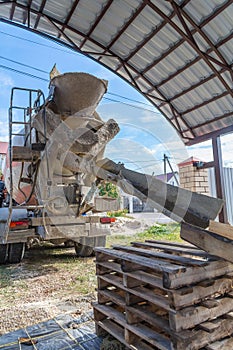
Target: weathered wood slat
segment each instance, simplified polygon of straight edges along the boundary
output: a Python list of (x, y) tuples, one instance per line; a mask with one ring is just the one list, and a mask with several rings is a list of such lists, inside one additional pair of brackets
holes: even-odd
[(196, 304), (205, 298), (210, 297), (214, 295), (221, 295), (232, 290), (233, 281), (233, 277), (228, 276), (220, 278), (205, 281), (198, 284), (197, 285), (193, 285), (189, 287), (184, 287), (176, 290), (172, 290), (169, 295), (171, 299), (171, 303), (175, 309), (177, 309), (185, 307)]
[(151, 305), (145, 305), (137, 306), (139, 305), (134, 305), (132, 306), (126, 306), (126, 319), (128, 324), (134, 324), (139, 323), (139, 319), (141, 321), (145, 321), (152, 325), (159, 328), (168, 334), (172, 334), (172, 332), (170, 328), (168, 320), (164, 317), (160, 317), (160, 316), (155, 314), (150, 306)]
[(112, 274), (104, 274), (106, 275), (97, 276), (98, 286), (99, 289), (101, 289), (103, 288), (99, 286), (103, 280), (106, 284), (106, 286), (112, 286), (112, 285), (117, 287), (123, 290), (126, 290), (127, 292), (127, 288), (124, 287), (123, 282), (123, 278)]
[(110, 272), (112, 271), (122, 273), (121, 265), (119, 263), (113, 262), (103, 261), (105, 262), (96, 262), (96, 265), (98, 272), (97, 274), (101, 274), (106, 273), (106, 271)]
[[(164, 350), (172, 350), (173, 348), (172, 343), (167, 338), (146, 326), (142, 324), (141, 324), (137, 326), (132, 326), (128, 325), (127, 324), (126, 329), (134, 334), (135, 334), (140, 338), (144, 339), (146, 341), (159, 349)], [(138, 345), (140, 344), (136, 344), (134, 345)]]
[(232, 337), (222, 340), (218, 341), (206, 346), (205, 350), (232, 350), (233, 348), (233, 337)]
[(135, 253), (141, 256), (150, 257), (152, 258), (163, 259), (167, 262), (172, 262), (178, 264), (185, 265), (190, 266), (188, 265), (195, 266), (202, 266), (206, 264), (206, 260), (199, 260), (181, 256), (177, 255), (164, 253), (160, 252), (157, 252), (153, 250), (142, 249), (138, 248), (125, 246), (117, 245), (113, 245), (113, 249)]
[(216, 233), (219, 235), (220, 235), (231, 240), (233, 240), (233, 226), (229, 225), (231, 224), (226, 224), (210, 220), (209, 231)]
[(192, 328), (197, 325), (203, 323), (208, 320), (212, 320), (229, 312), (233, 310), (233, 298), (224, 297), (223, 298), (215, 299), (217, 303), (215, 307), (209, 308), (202, 306), (191, 307), (185, 308), (179, 311), (173, 312), (169, 312), (169, 322), (171, 329), (177, 332), (186, 329)]
[(224, 338), (229, 335), (233, 333), (233, 325), (232, 320), (221, 318), (218, 319), (214, 320), (211, 322), (216, 323), (217, 327), (211, 332), (207, 332), (201, 329), (195, 329), (183, 331), (176, 334), (177, 341), (176, 344), (176, 350), (195, 350), (200, 349), (216, 341)]
[(181, 237), (185, 240), (194, 244), (207, 252), (229, 261), (233, 263), (233, 240), (231, 240), (213, 232), (208, 231), (192, 225), (186, 223), (182, 223), (181, 228)]
[(198, 284), (173, 290), (168, 289), (163, 287), (162, 279), (149, 273), (142, 271), (135, 271), (137, 272), (125, 273), (124, 272), (123, 279), (125, 287), (131, 288), (134, 282), (130, 281), (131, 285), (127, 284), (127, 277), (129, 277), (135, 281), (133, 286), (136, 286), (140, 283), (147, 283), (155, 287), (162, 289), (167, 292), (168, 297), (171, 307), (177, 309), (189, 306), (196, 304), (207, 297), (209, 297), (216, 294), (221, 295), (232, 290), (233, 282), (233, 276), (228, 276), (220, 278), (204, 281)]
[[(97, 310), (98, 312), (105, 313), (105, 315), (109, 317), (110, 319), (103, 318), (102, 320), (96, 320), (96, 324), (100, 327), (105, 330), (115, 338), (118, 340), (128, 348), (131, 349), (135, 350), (139, 349), (139, 348), (131, 344), (131, 342), (124, 340), (127, 339), (129, 340), (130, 335), (126, 333), (128, 329), (121, 327), (126, 325), (125, 321), (121, 318), (119, 317), (118, 319), (119, 314), (113, 311), (106, 310), (106, 307), (97, 304), (97, 306), (94, 305), (94, 310)], [(139, 344), (140, 341), (140, 344), (140, 350), (154, 350), (155, 348), (148, 345), (144, 343), (142, 339), (136, 339), (136, 343)], [(97, 335), (102, 336), (101, 332), (97, 327)]]
[(185, 269), (187, 270), (182, 273), (171, 273), (165, 272), (163, 276), (163, 283), (164, 287), (171, 289), (175, 289), (187, 285), (192, 285), (197, 283), (203, 281), (225, 275), (233, 271), (233, 266), (230, 262), (223, 260), (213, 261), (209, 262), (206, 266), (202, 267), (190, 267)]
[(114, 249), (100, 248), (95, 248), (97, 262), (102, 261), (106, 261), (109, 259), (113, 258), (117, 258), (143, 266), (147, 267), (159, 272), (164, 271), (172, 273), (177, 272), (181, 272), (186, 270), (186, 268), (185, 267), (169, 263), (163, 261), (153, 260), (146, 257), (135, 255), (137, 254), (130, 254), (123, 251), (119, 251)]
[(206, 259), (208, 258), (212, 258), (215, 256), (210, 255), (206, 252), (202, 250), (197, 249), (194, 249), (190, 247), (186, 247), (185, 245), (178, 247), (170, 245), (170, 247), (168, 244), (166, 245), (154, 243), (135, 242), (131, 242), (131, 244), (135, 247), (140, 247), (151, 248), (160, 249), (169, 252), (174, 253), (178, 253), (193, 256), (201, 257)]
[(142, 283), (147, 283), (151, 285), (152, 286), (157, 287), (162, 289), (162, 288), (164, 289), (161, 276), (157, 276), (154, 274), (139, 270), (135, 272), (125, 272), (123, 278), (124, 283), (125, 287), (131, 287), (129, 284), (129, 278), (133, 279)]
[(180, 243), (174, 242), (163, 240), (158, 240), (148, 239), (144, 242), (160, 245), (165, 245), (169, 247), (176, 247), (188, 249), (193, 249), (200, 250), (197, 247), (187, 242)]
[[(127, 344), (124, 339), (124, 328), (120, 327), (119, 325), (112, 321), (107, 319), (102, 320), (104, 321), (98, 321), (97, 324), (98, 325), (105, 330), (115, 338), (121, 342), (123, 344), (127, 346)], [(102, 335), (101, 332), (100, 332), (97, 327), (97, 335), (100, 336)]]
[(112, 307), (98, 304), (99, 303), (93, 303), (93, 307), (94, 311), (97, 311), (103, 315), (101, 316), (95, 317), (95, 320), (99, 320), (107, 318), (106, 317), (106, 316), (110, 318), (115, 321), (121, 325), (125, 323), (126, 321), (124, 316), (123, 313), (120, 312)]
[(134, 287), (136, 288), (128, 289), (128, 293), (135, 295), (139, 297), (144, 301), (148, 301), (164, 309), (165, 310), (170, 311), (171, 309), (169, 299), (165, 296), (157, 294), (152, 290), (150, 290), (144, 287)]
[(101, 304), (112, 301), (113, 302), (118, 305), (122, 307), (125, 307), (126, 303), (125, 301), (125, 297), (124, 297), (116, 292), (116, 291), (103, 290), (99, 290), (98, 293), (98, 302)]

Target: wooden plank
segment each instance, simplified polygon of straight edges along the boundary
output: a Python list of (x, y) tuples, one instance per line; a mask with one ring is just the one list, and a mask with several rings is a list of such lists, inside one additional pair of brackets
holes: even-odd
[(215, 257), (208, 254), (208, 253), (202, 250), (197, 249), (199, 248), (193, 249), (184, 245), (180, 247), (173, 246), (154, 243), (135, 242), (131, 242), (131, 244), (135, 247), (139, 247), (152, 248), (162, 250), (173, 253), (178, 253), (184, 255), (196, 256), (204, 258), (212, 258)]
[(207, 332), (201, 329), (195, 329), (183, 331), (176, 333), (175, 332), (174, 349), (179, 350), (189, 350), (200, 349), (214, 342), (222, 339), (228, 336), (233, 333), (233, 324), (232, 320), (222, 318), (218, 318), (218, 319), (211, 321), (216, 324), (215, 330), (212, 332)]
[(99, 247), (95, 249), (97, 262), (102, 261), (107, 261), (108, 259), (117, 258), (130, 262), (137, 264), (141, 266), (150, 268), (154, 270), (155, 271), (161, 272), (165, 271), (171, 273), (186, 271), (186, 267), (177, 265), (162, 261), (155, 260), (145, 257), (127, 253), (124, 251), (122, 251), (114, 249), (102, 248)]
[(121, 250), (138, 254), (138, 255), (148, 257), (160, 259), (164, 259), (167, 260), (163, 262), (171, 261), (169, 262), (174, 262), (177, 264), (185, 265), (198, 266), (202, 266), (206, 264), (206, 261), (202, 260), (199, 260), (181, 256), (179, 255), (169, 254), (160, 252), (152, 251), (147, 249), (143, 249), (125, 246), (115, 245), (114, 244), (113, 249)]
[(213, 261), (209, 262), (207, 266), (201, 267), (190, 267), (185, 269), (187, 270), (182, 273), (169, 273), (165, 272), (163, 275), (163, 284), (165, 288), (174, 289), (179, 288), (184, 286), (196, 284), (196, 283), (228, 274), (233, 272), (233, 264), (227, 261), (223, 260), (218, 261)]
[(128, 293), (130, 293), (139, 297), (143, 300), (146, 301), (148, 301), (164, 309), (164, 310), (171, 311), (170, 302), (166, 295), (164, 296), (160, 294), (160, 295), (153, 290), (143, 287), (134, 287), (136, 288), (128, 289)]
[(125, 272), (123, 277), (124, 284), (127, 287), (131, 288), (131, 287), (128, 283), (128, 279), (124, 277), (129, 277), (133, 279), (142, 283), (146, 283), (151, 285), (155, 287), (162, 288), (164, 289), (161, 276), (155, 275), (154, 274), (139, 270), (135, 272)]
[(98, 301), (101, 305), (102, 304), (109, 302), (113, 302), (118, 305), (122, 307), (125, 307), (126, 303), (125, 301), (125, 297), (123, 297), (119, 292), (119, 294), (115, 291), (103, 290), (99, 290), (98, 293)]
[(232, 337), (222, 340), (218, 341), (206, 346), (205, 350), (232, 350), (233, 348), (233, 337)]
[[(154, 276), (149, 273), (142, 271), (135, 271), (137, 272), (124, 273), (123, 278), (124, 286), (130, 288), (137, 286), (141, 283), (146, 283), (158, 288), (162, 289), (167, 292), (167, 297), (172, 308), (178, 309), (196, 304), (207, 297), (216, 294), (221, 295), (232, 290), (233, 280), (233, 276), (228, 276), (210, 280), (200, 282), (199, 284), (180, 288), (175, 290), (171, 290), (163, 287), (162, 280), (156, 276)], [(128, 284), (128, 277), (132, 278)]]
[(107, 262), (96, 262), (97, 275), (102, 274), (108, 273), (113, 271), (117, 272), (122, 273), (121, 265), (118, 263), (114, 262), (110, 262), (106, 261)]
[[(101, 281), (104, 281), (106, 286), (116, 286), (116, 287), (121, 289), (127, 291), (127, 287), (126, 289), (123, 284), (123, 278), (113, 274), (104, 274), (106, 275), (97, 276), (98, 286)], [(97, 287), (100, 289), (103, 287)]]
[(110, 334), (116, 339), (126, 346), (127, 349), (138, 350), (156, 350), (156, 348), (152, 347), (147, 344), (145, 344), (142, 340), (137, 338), (136, 341), (137, 344), (141, 343), (140, 344), (140, 348), (138, 348), (138, 347), (126, 342), (125, 340), (125, 336), (126, 330), (121, 327), (113, 321), (108, 319), (106, 319), (102, 321), (97, 323), (97, 324), (100, 328), (105, 330), (108, 334)]
[(224, 277), (205, 281), (191, 287), (184, 287), (176, 290), (172, 290), (170, 294), (171, 302), (172, 306), (176, 309), (185, 307), (196, 304), (207, 297), (218, 294), (223, 295), (223, 294), (232, 290), (233, 281), (233, 277), (228, 276)]
[(216, 233), (221, 236), (228, 238), (228, 239), (233, 240), (233, 226), (229, 225), (231, 224), (226, 224), (218, 222), (211, 220), (210, 219), (209, 230), (210, 231)]
[(157, 332), (147, 326), (142, 324), (134, 325), (128, 325), (128, 324), (124, 327), (129, 331), (136, 335), (140, 338), (155, 346), (159, 349), (164, 350), (173, 350), (173, 348), (172, 344), (168, 338)]
[(131, 306), (126, 306), (126, 319), (128, 324), (140, 323), (139, 322), (139, 318), (141, 322), (142, 321), (145, 321), (154, 326), (160, 328), (160, 329), (168, 334), (171, 334), (172, 332), (170, 328), (168, 320), (164, 317), (157, 315), (156, 314), (156, 313), (152, 311), (154, 309), (149, 305), (133, 305)]
[(124, 335), (124, 328), (123, 328), (114, 322), (108, 319), (103, 319), (105, 320), (96, 322), (98, 326), (99, 326), (110, 334), (119, 341), (126, 346), (127, 346), (127, 343), (125, 342)]
[[(122, 313), (110, 306), (101, 305), (97, 303), (93, 303), (93, 307), (94, 311), (97, 311), (103, 315), (105, 315), (105, 319), (107, 317), (113, 320), (121, 325), (125, 323), (126, 321), (123, 313)], [(95, 317), (95, 320), (99, 321), (104, 319), (103, 317), (99, 317), (99, 314), (98, 317)]]
[(188, 248), (186, 249), (192, 248), (190, 249), (195, 249), (199, 250), (200, 249), (191, 244), (187, 242), (180, 243), (174, 242), (163, 240), (158, 240), (148, 239), (146, 240), (145, 241), (145, 242), (150, 243), (152, 243), (160, 245), (166, 245), (170, 247), (172, 246), (173, 247)]
[(173, 312), (169, 312), (169, 323), (172, 330), (178, 332), (182, 330), (191, 328), (204, 322), (218, 317), (228, 313), (233, 309), (233, 299), (227, 297), (223, 297), (215, 300), (218, 301), (218, 305), (210, 309), (203, 306), (198, 306), (185, 308), (179, 311)]
[(181, 237), (186, 240), (192, 243), (211, 254), (219, 257), (229, 261), (233, 263), (233, 241), (226, 238), (217, 234), (200, 228), (186, 223), (181, 223)]

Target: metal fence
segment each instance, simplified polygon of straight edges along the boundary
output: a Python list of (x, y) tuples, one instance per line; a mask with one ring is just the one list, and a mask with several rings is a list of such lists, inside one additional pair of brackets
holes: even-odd
[[(224, 166), (223, 171), (223, 185), (225, 197), (227, 214), (228, 221), (232, 226), (233, 224), (233, 168), (225, 168)], [(215, 179), (214, 168), (209, 168), (208, 171), (209, 180), (210, 194), (214, 197), (216, 197), (216, 188)]]

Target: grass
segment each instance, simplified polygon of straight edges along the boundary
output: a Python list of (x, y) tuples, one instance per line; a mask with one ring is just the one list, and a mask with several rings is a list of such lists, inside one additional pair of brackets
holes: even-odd
[(157, 224), (140, 233), (138, 233), (134, 235), (117, 235), (107, 236), (107, 241), (106, 246), (109, 247), (116, 244), (124, 245), (128, 245), (133, 241), (137, 241), (142, 242), (146, 240), (161, 240), (177, 242), (183, 242), (181, 238), (180, 237), (180, 225), (176, 224)]
[[(61, 298), (73, 296), (82, 296), (94, 294), (96, 287), (96, 276), (94, 258), (79, 258), (75, 256), (74, 248), (56, 248), (52, 247), (43, 247), (27, 251), (24, 259), (20, 264), (0, 266), (0, 308), (23, 302), (32, 302), (49, 298)], [(167, 225), (155, 225), (140, 233), (133, 235), (115, 235), (107, 236), (107, 247), (114, 245), (128, 245), (133, 241), (137, 241), (142, 242), (146, 240), (162, 240), (180, 242), (182, 241), (179, 234), (181, 228), (176, 224), (169, 224)]]

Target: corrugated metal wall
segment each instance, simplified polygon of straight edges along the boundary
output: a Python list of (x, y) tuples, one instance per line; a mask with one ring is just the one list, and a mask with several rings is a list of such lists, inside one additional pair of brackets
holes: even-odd
[[(227, 212), (228, 220), (231, 225), (233, 225), (233, 168), (223, 168), (223, 173), (224, 191), (225, 195)], [(209, 168), (208, 171), (209, 178), (210, 194), (214, 197), (216, 197), (216, 190), (215, 179), (214, 168)]]

